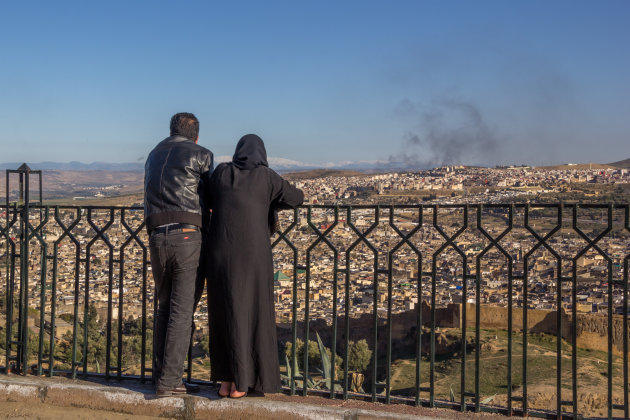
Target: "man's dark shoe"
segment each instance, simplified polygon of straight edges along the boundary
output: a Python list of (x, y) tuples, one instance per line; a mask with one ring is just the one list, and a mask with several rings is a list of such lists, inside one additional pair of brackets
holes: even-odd
[(199, 385), (187, 383), (185, 382), (183, 383), (187, 391), (187, 393), (191, 394), (192, 393), (197, 393), (201, 390), (200, 389)]
[(156, 390), (156, 394), (157, 398), (164, 397), (174, 396), (195, 393), (198, 393), (200, 390), (200, 386), (193, 384), (183, 383), (177, 387), (171, 388), (163, 388), (158, 386)]
[(181, 395), (185, 395), (187, 392), (187, 388), (182, 384), (178, 386), (173, 388), (163, 388), (158, 386), (156, 390), (156, 397), (161, 398), (161, 397), (165, 397)]

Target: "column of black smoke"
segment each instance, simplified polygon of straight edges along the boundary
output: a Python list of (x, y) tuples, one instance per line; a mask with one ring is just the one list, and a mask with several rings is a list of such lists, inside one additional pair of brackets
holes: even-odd
[(418, 121), (418, 131), (411, 131), (405, 135), (404, 144), (404, 150), (398, 154), (390, 155), (389, 159), (390, 165), (401, 166), (408, 169), (418, 169), (457, 164), (494, 164), (498, 156), (501, 143), (498, 139), (495, 130), (486, 123), (480, 111), (474, 104), (465, 101), (450, 99), (445, 101), (436, 102), (420, 111), (408, 101), (404, 101), (403, 105), (407, 114), (414, 114)]

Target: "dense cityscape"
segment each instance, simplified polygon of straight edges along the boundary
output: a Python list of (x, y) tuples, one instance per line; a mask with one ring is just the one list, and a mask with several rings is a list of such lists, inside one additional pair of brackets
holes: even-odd
[[(529, 331), (543, 335), (531, 335), (533, 354), (544, 359), (555, 344), (544, 337), (556, 334), (557, 308), (561, 308), (565, 325), (571, 325), (565, 314), (577, 313), (578, 344), (589, 351), (605, 350), (608, 313), (614, 314), (613, 351), (621, 349), (622, 331), (624, 261), (629, 252), (628, 216), (625, 211), (630, 174), (623, 168), (585, 168), (553, 170), (524, 167), (494, 168), (445, 167), (419, 172), (362, 174), (345, 172), (288, 174), (284, 175), (305, 192), (307, 202), (299, 209), (280, 211), (278, 231), (269, 239), (273, 242), (275, 307), (280, 358), (291, 343), (293, 321), (297, 323), (298, 337), (302, 337), (306, 316), (327, 346), (332, 346), (331, 326), (342, 327), (348, 310), (352, 340), (367, 339), (363, 347), (369, 352), (378, 349), (381, 359), (386, 352), (383, 331), (377, 343), (371, 339), (376, 324), (378, 330), (393, 321), (392, 392), (408, 396), (413, 377), (397, 378), (410, 365), (418, 313), (422, 313), (424, 329), (436, 322), (436, 353), (449, 358), (448, 371), (439, 374), (436, 395), (446, 399), (457, 369), (464, 325), (468, 325), (467, 344), (476, 326), (475, 308), (480, 304), (481, 344), (489, 361), (503, 350), (508, 322), (508, 310), (514, 317), (515, 334), (521, 334), (527, 307)], [(141, 195), (135, 193), (90, 207), (90, 202), (30, 209), (29, 221), (35, 232), (28, 244), (28, 324), (32, 340), (37, 340), (43, 318), (44, 349), (48, 348), (53, 323), (57, 370), (71, 367), (73, 335), (89, 324), (89, 369), (99, 371), (106, 362), (106, 337), (110, 337), (112, 364), (122, 351), (122, 373), (137, 374), (151, 367), (151, 339), (154, 304), (153, 286)], [(12, 273), (15, 284), (13, 300), (18, 301), (20, 270), (19, 257), (12, 260), (12, 244), (20, 243), (19, 218), (2, 210), (0, 227), (10, 226), (1, 240), (0, 302), (5, 303)], [(194, 357), (197, 375), (208, 375), (208, 313), (205, 293), (195, 313)], [(530, 398), (533, 407), (549, 407), (543, 376), (530, 382), (538, 394)], [(481, 392), (500, 393), (501, 376)], [(601, 359), (590, 358), (579, 362), (590, 372)], [(107, 191), (114, 194), (134, 187), (115, 183)], [(81, 360), (85, 344), (79, 336), (76, 358)], [(104, 187), (95, 188), (92, 200), (99, 200)], [(428, 342), (423, 339), (422, 355), (429, 354)], [(615, 393), (622, 387), (617, 375), (614, 380)], [(595, 404), (585, 396), (581, 396), (580, 404)], [(339, 356), (343, 348), (340, 340), (336, 351)], [(564, 330), (563, 339), (569, 338), (570, 330)], [(381, 363), (378, 375), (386, 375)], [(122, 348), (116, 343), (122, 333)], [(75, 331), (75, 313), (79, 329)]]
[[(481, 210), (473, 206), (464, 214), (464, 207), (438, 208), (433, 206), (447, 204), (509, 202), (519, 198), (529, 201), (542, 193), (567, 192), (585, 185), (629, 183), (630, 175), (625, 169), (589, 170), (539, 170), (523, 167), (490, 169), (482, 168), (446, 167), (418, 173), (394, 173), (294, 180), (295, 184), (304, 190), (309, 204), (315, 205), (308, 214), (305, 208), (299, 209), (296, 224), (274, 247), (275, 266), (276, 315), (279, 323), (291, 320), (293, 301), (293, 274), (297, 273), (297, 315), (302, 317), (308, 296), (311, 319), (320, 318), (332, 322), (333, 296), (340, 314), (344, 310), (346, 278), (353, 317), (373, 312), (375, 301), (379, 315), (384, 316), (387, 310), (388, 254), (422, 220), (420, 227), (391, 255), (392, 313), (414, 310), (419, 299), (430, 305), (434, 297), (437, 306), (476, 302), (476, 257), (490, 243), (479, 226), (497, 235), (507, 228), (508, 207)], [(59, 220), (67, 227), (78, 217), (82, 218), (71, 230), (75, 244), (64, 231), (60, 223), (50, 220), (44, 225), (42, 238), (51, 256), (54, 243), (58, 262), (55, 294), (56, 314), (73, 313), (76, 292), (81, 305), (88, 289), (89, 301), (94, 304), (102, 317), (107, 317), (109, 293), (112, 298), (112, 318), (118, 317), (119, 291), (123, 294), (123, 318), (141, 316), (144, 286), (149, 314), (153, 301), (149, 257), (129, 233), (142, 223), (143, 211), (126, 211), (124, 223), (120, 221), (120, 211), (98, 210), (77, 215), (75, 210), (61, 210)], [(508, 304), (508, 257), (513, 265), (511, 288), (514, 305), (523, 306), (523, 286), (524, 257), (538, 242), (524, 226), (523, 208), (516, 208), (512, 213), (513, 225), (500, 243), (502, 249), (490, 247), (480, 260), (480, 303), (504, 306)], [(583, 312), (604, 312), (611, 301), (618, 312), (623, 298), (616, 287), (610, 299), (607, 290), (608, 278), (605, 257), (592, 249), (576, 261), (577, 309)], [(555, 309), (557, 305), (556, 258), (548, 249), (540, 245), (527, 261), (529, 308)], [(562, 256), (563, 273), (571, 273), (571, 259), (587, 245), (570, 226), (571, 218), (567, 212), (563, 228), (547, 242)], [(618, 232), (602, 238), (597, 244), (612, 258), (613, 278), (620, 279), (624, 256), (628, 253), (626, 236)], [(41, 247), (32, 241), (29, 280), (30, 307), (39, 310)], [(586, 231), (603, 230), (608, 222), (600, 210), (578, 216)], [(423, 204), (423, 209), (398, 207), (365, 208), (347, 208), (351, 205), (375, 204), (383, 197), (399, 197), (401, 204)], [(546, 228), (558, 222), (552, 209), (530, 214), (532, 223)], [(52, 266), (48, 264), (45, 313), (50, 315), (52, 307)], [(195, 315), (199, 329), (207, 328), (207, 308), (202, 304)], [(447, 239), (437, 226), (452, 234), (465, 224), (466, 228), (458, 234), (453, 246), (442, 247)], [(294, 219), (293, 211), (280, 213), (280, 229), (286, 229)], [(412, 193), (425, 190), (439, 192), (414, 202)], [(572, 308), (570, 294), (562, 292), (561, 304), (566, 309)], [(614, 212), (612, 223), (617, 231), (623, 222), (620, 215)], [(38, 226), (42, 212), (32, 212), (31, 223)], [(296, 247), (298, 258), (294, 262), (292, 249), (286, 245), (285, 239)], [(328, 228), (325, 240), (306, 252)], [(0, 283), (0, 292), (5, 293), (7, 283), (4, 277)], [(89, 272), (86, 279), (86, 252), (89, 247)], [(78, 245), (82, 264), (74, 264)], [(467, 194), (451, 195), (443, 191), (467, 191)], [(65, 326), (58, 321), (57, 332), (62, 334)], [(481, 212), (482, 224), (477, 226), (477, 212)], [(143, 262), (148, 273), (143, 285)], [(139, 239), (146, 241), (145, 231), (140, 230)], [(101, 238), (95, 231), (106, 226)], [(108, 271), (110, 258), (113, 262), (113, 272)], [(319, 208), (321, 204), (343, 206)], [(3, 261), (7, 249), (3, 239)], [(435, 282), (435, 297), (432, 292), (432, 278)], [(467, 284), (462, 279), (466, 268)], [(434, 213), (438, 224), (434, 226)]]

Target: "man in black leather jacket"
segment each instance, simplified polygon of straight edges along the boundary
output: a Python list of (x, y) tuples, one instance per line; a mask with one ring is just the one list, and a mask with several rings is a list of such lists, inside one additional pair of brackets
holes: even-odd
[(159, 143), (150, 153), (145, 164), (144, 196), (145, 220), (149, 236), (149, 244), (158, 308), (154, 324), (153, 365), (153, 376), (158, 397), (199, 391), (197, 386), (182, 383), (185, 360), (191, 336), (194, 309), (202, 293), (205, 279), (200, 270), (202, 228), (206, 227), (209, 218), (208, 199), (204, 191), (213, 169), (213, 156), (211, 152), (198, 144), (199, 122), (192, 113), (178, 113), (172, 117), (170, 125), (170, 136)]

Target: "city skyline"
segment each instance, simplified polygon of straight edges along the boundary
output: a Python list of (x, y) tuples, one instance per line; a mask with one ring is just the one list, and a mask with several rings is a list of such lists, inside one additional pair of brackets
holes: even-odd
[(225, 4), (194, 2), (185, 6), (150, 2), (91, 4), (71, 1), (14, 3), (3, 6), (0, 29), (4, 41), (0, 52), (5, 59), (0, 72), (0, 86), (4, 100), (0, 105), (2, 161), (143, 162), (153, 145), (168, 134), (168, 118), (177, 111), (193, 111), (201, 121), (200, 143), (219, 156), (230, 156), (240, 135), (255, 131), (265, 140), (269, 156), (325, 166), (328, 162), (377, 161), (431, 167), (443, 164), (489, 165), (520, 164), (544, 165), (571, 162), (613, 162), (630, 156), (626, 141), (630, 125), (625, 109), (630, 87), (627, 19), (630, 3), (612, 0), (601, 3), (578, 1), (397, 2), (393, 4), (366, 2), (299, 4), (288, 2)]

